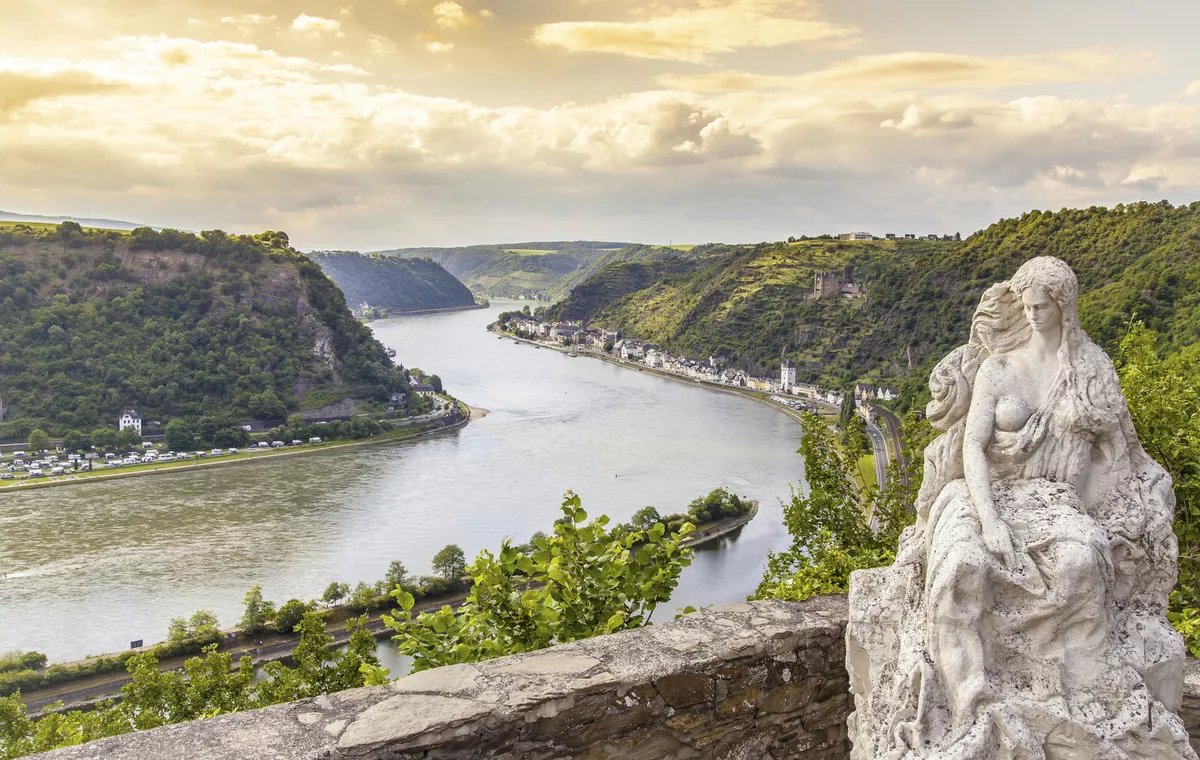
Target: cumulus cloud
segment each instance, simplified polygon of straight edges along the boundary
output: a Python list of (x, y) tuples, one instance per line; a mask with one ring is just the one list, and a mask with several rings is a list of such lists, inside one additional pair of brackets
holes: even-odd
[(710, 61), (714, 55), (755, 47), (768, 48), (799, 42), (816, 42), (851, 38), (857, 33), (855, 29), (816, 18), (809, 4), (792, 0), (701, 0), (698, 4), (635, 21), (576, 21), (545, 24), (534, 29), (533, 40), (539, 45), (557, 47), (573, 52), (596, 52), (626, 55), (631, 57), (704, 63)]
[(296, 31), (318, 35), (329, 33), (341, 35), (341, 22), (337, 20), (308, 15), (302, 13), (292, 21), (291, 28)]
[[(251, 25), (254, 26), (261, 25), (273, 21), (277, 18), (275, 15), (264, 15), (256, 13), (233, 16), (223, 16), (220, 20), (222, 24), (241, 26)], [(312, 17), (301, 17), (309, 19)], [(292, 26), (295, 27), (295, 21)]]
[(435, 18), (435, 23), (440, 27), (450, 29), (459, 28), (468, 24), (471, 20), (463, 7), (458, 3), (451, 0), (444, 0), (433, 7), (432, 12)]

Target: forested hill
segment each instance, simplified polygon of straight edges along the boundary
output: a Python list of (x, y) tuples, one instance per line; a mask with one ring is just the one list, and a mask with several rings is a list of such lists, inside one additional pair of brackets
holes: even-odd
[(87, 231), (70, 221), (57, 227), (35, 228), (19, 225), (0, 228), (0, 397), (6, 406), (0, 439), (21, 440), (35, 426), (54, 434), (114, 426), (120, 409), (134, 406), (148, 422), (192, 414), (234, 419), (276, 419), (292, 411), (317, 408), (345, 400), (387, 402), (390, 393), (409, 387), (403, 370), (394, 364), (383, 347), (348, 311), (342, 293), (317, 265), (291, 248), (284, 232), (239, 237), (211, 230), (196, 236), (171, 230)]
[[(893, 383), (919, 401), (932, 363), (967, 339), (970, 316), (985, 288), (1010, 276), (1022, 262), (1036, 255), (1059, 255), (1077, 271), (1081, 286), (1081, 314), (1085, 329), (1099, 343), (1112, 353), (1134, 314), (1178, 347), (1200, 342), (1200, 203), (1175, 208), (1164, 202), (1053, 212), (1032, 211), (1018, 218), (1003, 220), (961, 242), (809, 240), (739, 248), (717, 247), (688, 272), (666, 271), (629, 293), (619, 280), (631, 281), (627, 267), (610, 267), (598, 272), (548, 314), (582, 318), (696, 357), (731, 350), (738, 365), (770, 375), (783, 357), (797, 361), (800, 378), (840, 388), (859, 379)], [(831, 272), (864, 286), (865, 298), (812, 298), (815, 272)]]
[(345, 295), (347, 303), (354, 309), (364, 303), (394, 310), (416, 310), (470, 306), (475, 303), (472, 292), (444, 268), (427, 258), (405, 258), (363, 255), (353, 252), (322, 252), (308, 254), (339, 287)]
[(380, 255), (408, 258), (427, 258), (441, 265), (475, 292), (494, 297), (550, 300), (566, 294), (572, 285), (580, 281), (579, 273), (590, 274), (597, 262), (609, 255), (626, 247), (627, 243), (592, 241), (534, 242), (475, 246), (455, 248), (415, 248), (378, 251)]

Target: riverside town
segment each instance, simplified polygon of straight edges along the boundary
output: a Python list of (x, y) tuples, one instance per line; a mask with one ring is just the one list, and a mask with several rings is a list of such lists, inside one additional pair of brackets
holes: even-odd
[(0, 40), (0, 760), (1200, 760), (1200, 45), (1200, 2), (850, 3), (827, 0), (267, 2), (59, 0), (6, 7)]

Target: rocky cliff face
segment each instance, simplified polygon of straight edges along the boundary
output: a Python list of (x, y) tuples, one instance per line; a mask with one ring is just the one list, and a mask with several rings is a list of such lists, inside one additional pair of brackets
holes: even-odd
[(222, 415), (235, 419), (258, 419), (346, 400), (386, 401), (390, 393), (407, 389), (404, 374), (369, 331), (351, 316), (342, 293), (317, 265), (294, 250), (281, 232), (239, 237), (212, 230), (199, 236), (171, 231), (135, 230), (132, 234), (53, 229), (0, 228), (0, 391), (10, 409), (0, 428), (0, 437), (20, 437), (36, 426), (55, 433), (110, 426), (122, 407), (137, 407), (147, 420), (189, 415)]

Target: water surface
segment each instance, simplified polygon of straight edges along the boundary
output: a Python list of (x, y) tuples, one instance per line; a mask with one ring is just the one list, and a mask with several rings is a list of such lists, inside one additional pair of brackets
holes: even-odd
[(269, 599), (314, 598), (333, 580), (374, 582), (396, 558), (417, 574), (429, 573), (431, 557), (447, 543), (458, 543), (470, 556), (509, 535), (521, 541), (554, 523), (565, 490), (578, 492), (588, 513), (624, 520), (646, 504), (667, 512), (685, 511), (687, 502), (719, 485), (760, 501), (763, 510), (734, 540), (698, 554), (671, 603), (655, 619), (668, 619), (676, 607), (741, 600), (757, 583), (768, 550), (787, 546), (778, 502), (801, 475), (798, 422), (751, 400), (498, 338), (483, 328), (512, 303), (496, 303), (487, 310), (399, 318), (371, 323), (378, 337), (407, 364), (440, 374), (449, 392), (492, 413), (457, 432), (416, 442), (379, 445), (241, 466), (165, 474), (0, 496), (0, 569), (10, 574), (0, 585), (0, 649), (37, 649), (56, 661), (125, 648), (132, 639), (162, 640), (169, 620), (204, 607), (215, 611), (224, 625), (236, 624), (246, 589), (260, 583)]

